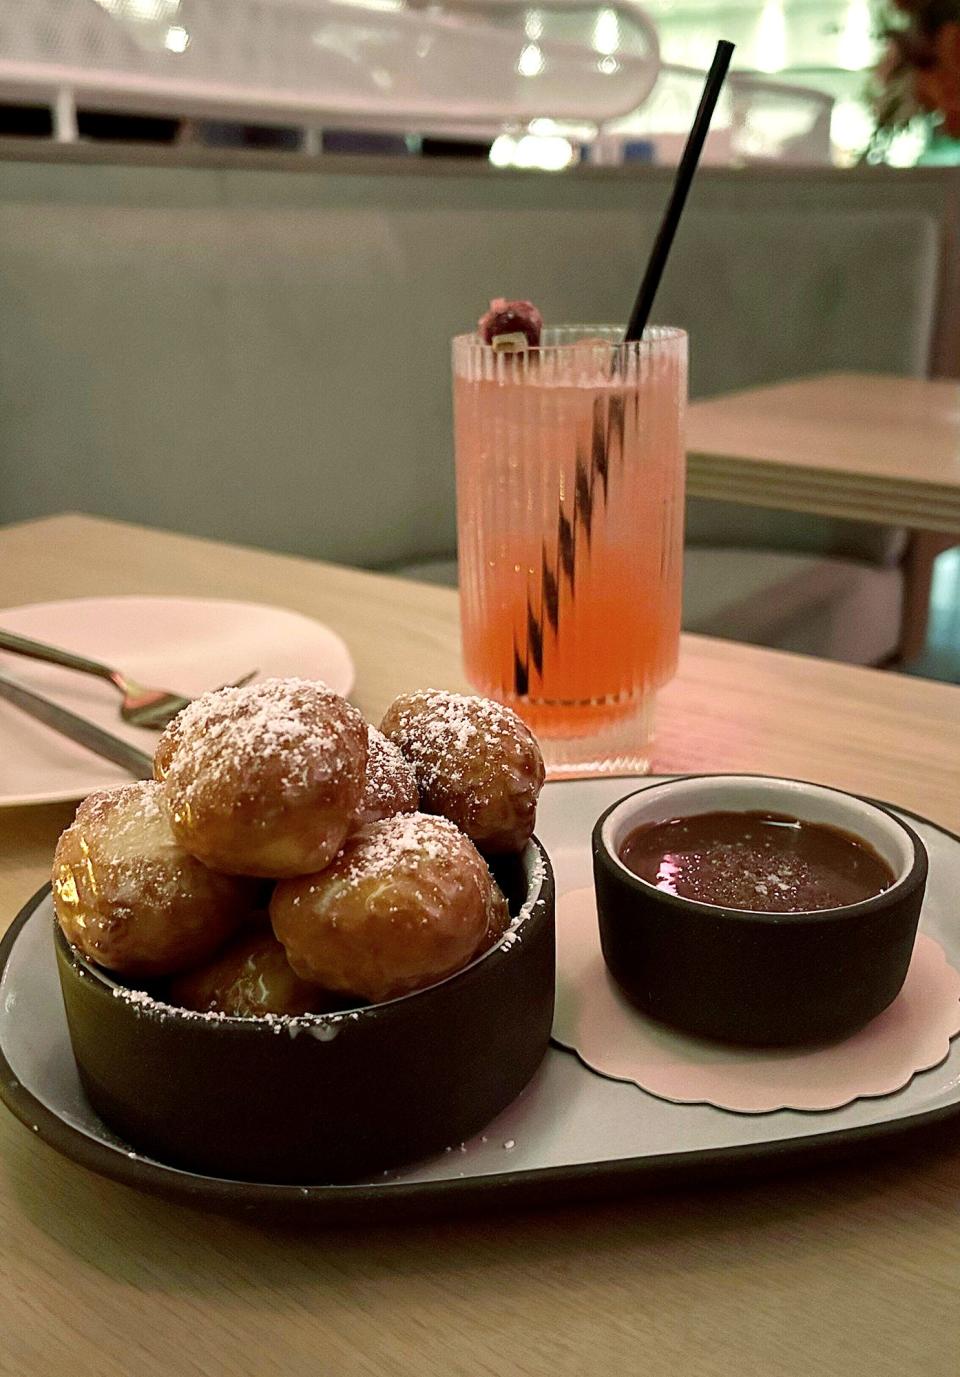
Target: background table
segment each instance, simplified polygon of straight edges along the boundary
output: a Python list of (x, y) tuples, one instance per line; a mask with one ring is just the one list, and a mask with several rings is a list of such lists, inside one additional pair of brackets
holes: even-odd
[[(0, 1375), (14, 1377), (314, 1377), (318, 1374), (396, 1377), (582, 1377), (641, 1372), (647, 1377), (904, 1377), (956, 1377), (960, 1257), (960, 1133), (946, 1129), (937, 1145), (762, 1183), (672, 1192), (604, 1205), (356, 1232), (296, 1231), (216, 1218), (139, 1195), (68, 1164), (0, 1111)], [(680, 675), (663, 696), (656, 764), (660, 769), (753, 769), (800, 775), (893, 799), (960, 830), (960, 689), (697, 638), (685, 638)], [(357, 663), (356, 702), (375, 719), (395, 692), (427, 683), (461, 685), (455, 595), (445, 590), (78, 517), (63, 517), (0, 531), (0, 607), (78, 594), (193, 594), (274, 602), (322, 618), (347, 637)], [(57, 806), (0, 812), (0, 928), (47, 875), (52, 845), (73, 809)]]
[(960, 537), (960, 383), (851, 373), (835, 374), (740, 392), (692, 404), (688, 415), (688, 488), (693, 495), (931, 530)]

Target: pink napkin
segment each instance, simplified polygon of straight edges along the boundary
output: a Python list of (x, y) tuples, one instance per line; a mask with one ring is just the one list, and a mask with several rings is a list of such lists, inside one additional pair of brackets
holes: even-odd
[(590, 887), (565, 894), (558, 903), (557, 1008), (553, 1038), (576, 1053), (588, 1067), (613, 1079), (628, 1081), (661, 1098), (680, 1103), (705, 1103), (743, 1113), (763, 1113), (780, 1109), (831, 1110), (862, 1097), (886, 1095), (905, 1086), (917, 1072), (937, 1066), (949, 1053), (950, 1039), (960, 1031), (960, 975), (948, 965), (943, 949), (930, 937), (920, 933), (903, 989), (890, 1007), (860, 1031), (841, 1043), (810, 1049), (773, 1049), (737, 1048), (684, 1035), (645, 1017), (623, 997), (606, 971), (600, 948), (594, 892)]

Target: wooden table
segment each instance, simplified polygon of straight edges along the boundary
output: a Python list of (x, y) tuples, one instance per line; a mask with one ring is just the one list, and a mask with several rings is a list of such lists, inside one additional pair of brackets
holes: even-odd
[(960, 383), (840, 373), (730, 394), (690, 405), (688, 420), (688, 487), (691, 494), (772, 507), (859, 519), (960, 536)]
[[(298, 1232), (209, 1216), (137, 1194), (74, 1168), (0, 1111), (0, 1375), (6, 1377), (253, 1377), (413, 1377), (583, 1377), (644, 1372), (645, 1377), (904, 1377), (956, 1377), (960, 1283), (960, 1149), (952, 1131), (936, 1146), (773, 1181), (641, 1197), (608, 1205), (373, 1230)], [(755, 769), (801, 775), (893, 799), (960, 830), (960, 691), (952, 687), (696, 638), (685, 638), (680, 675), (664, 694), (656, 764), (662, 769)], [(77, 594), (162, 593), (250, 598), (313, 613), (346, 635), (357, 661), (357, 703), (374, 718), (396, 692), (427, 682), (460, 685), (456, 602), (450, 592), (376, 576), (78, 517), (63, 517), (0, 531), (0, 606)], [(55, 837), (73, 810), (57, 806), (0, 813), (0, 925), (45, 878)]]

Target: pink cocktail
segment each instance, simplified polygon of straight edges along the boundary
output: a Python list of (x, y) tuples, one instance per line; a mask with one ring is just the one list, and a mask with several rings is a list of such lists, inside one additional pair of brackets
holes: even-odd
[(537, 732), (554, 775), (648, 769), (654, 695), (676, 670), (681, 609), (687, 339), (680, 329), (651, 328), (638, 343), (622, 345), (623, 328), (584, 326), (544, 330), (540, 347), (517, 353), (498, 352), (474, 335), (459, 336), (453, 350), (461, 605), (466, 671), (477, 690), (513, 705)]

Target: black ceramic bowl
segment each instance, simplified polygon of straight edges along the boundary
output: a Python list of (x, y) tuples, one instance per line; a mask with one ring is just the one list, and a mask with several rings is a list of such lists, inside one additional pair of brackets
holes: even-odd
[[(593, 832), (593, 859), (602, 950), (607, 967), (626, 996), (645, 1013), (692, 1034), (764, 1047), (841, 1040), (866, 1024), (892, 1002), (903, 985), (914, 945), (927, 874), (926, 848), (910, 827), (881, 806), (831, 788), (777, 778), (720, 775), (689, 777), (646, 787), (613, 805), (600, 817)], [(628, 870), (617, 854), (628, 834), (640, 825), (714, 811), (771, 811), (838, 828), (866, 840), (894, 870), (896, 882), (878, 896), (846, 907), (784, 914), (746, 911), (690, 900), (657, 889)]]
[(55, 928), (57, 960), (72, 1045), (85, 1093), (105, 1123), (139, 1152), (196, 1172), (256, 1181), (303, 1184), (357, 1180), (459, 1143), (481, 1129), (519, 1094), (537, 1069), (548, 1045), (554, 1007), (554, 883), (547, 854), (535, 839), (519, 857), (498, 859), (493, 868), (518, 922), (499, 945), (450, 978), (415, 994), (341, 1014), (267, 1020), (192, 1014), (142, 999), (81, 957)]

